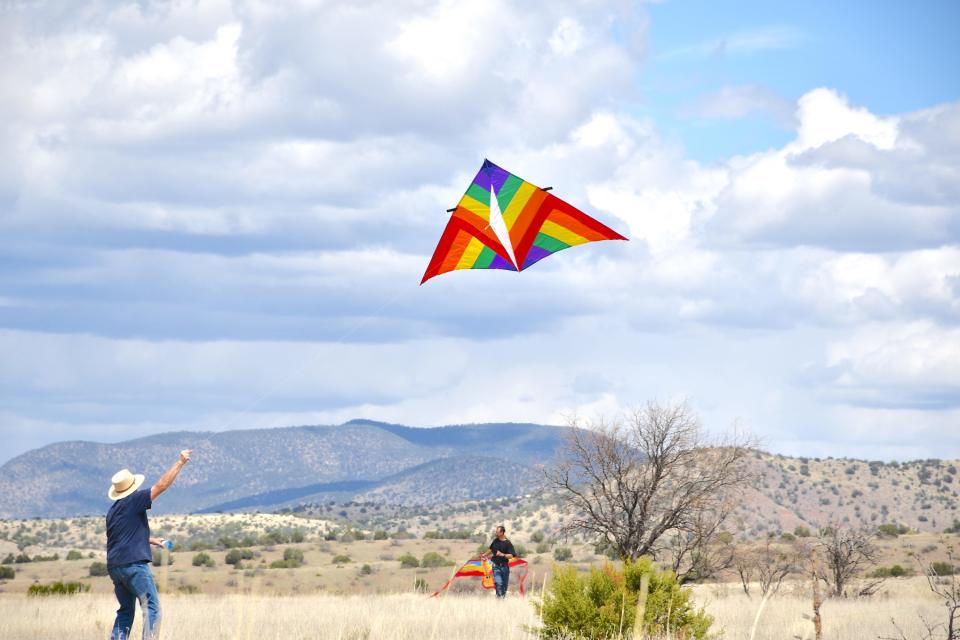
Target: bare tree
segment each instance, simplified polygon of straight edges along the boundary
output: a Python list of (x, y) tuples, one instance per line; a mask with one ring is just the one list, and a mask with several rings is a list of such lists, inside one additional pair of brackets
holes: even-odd
[[(548, 487), (559, 490), (570, 518), (564, 526), (566, 533), (589, 533), (606, 541), (615, 548), (622, 559), (634, 560), (645, 554), (655, 556), (667, 541), (667, 532), (677, 532), (702, 546), (704, 533), (717, 531), (729, 512), (727, 504), (731, 494), (740, 490), (750, 478), (745, 462), (753, 442), (737, 434), (724, 441), (709, 442), (705, 437), (697, 417), (685, 403), (666, 405), (650, 402), (643, 408), (610, 423), (602, 421), (587, 425), (572, 422), (565, 449), (557, 464), (545, 471)], [(692, 554), (689, 548), (682, 555)]]
[[(845, 597), (850, 582), (860, 571), (863, 566), (877, 563), (878, 551), (871, 538), (870, 534), (862, 530), (837, 525), (828, 527), (821, 531), (817, 545), (823, 557), (824, 568), (835, 596)], [(859, 595), (869, 595), (875, 591), (881, 580), (860, 590)]]
[(735, 549), (732, 536), (722, 528), (733, 508), (732, 500), (725, 500), (718, 503), (715, 508), (705, 509), (694, 515), (689, 528), (672, 530), (665, 535), (663, 547), (669, 555), (669, 564), (681, 583), (710, 578), (733, 566)]
[(772, 538), (767, 537), (757, 547), (740, 549), (735, 555), (733, 564), (739, 574), (744, 592), (749, 596), (751, 583), (756, 580), (763, 596), (776, 594), (785, 578), (789, 575), (800, 570), (800, 553), (796, 545), (777, 545)]
[[(918, 640), (936, 640), (941, 638), (947, 640), (960, 640), (960, 579), (958, 581), (955, 550), (951, 544), (945, 544), (947, 552), (947, 562), (924, 562), (918, 555), (915, 558), (928, 583), (929, 588), (941, 601), (946, 610), (946, 623), (932, 623), (921, 615), (920, 619), (925, 628), (925, 633)], [(900, 637), (881, 636), (879, 640), (909, 640), (906, 635), (892, 617), (891, 622)]]

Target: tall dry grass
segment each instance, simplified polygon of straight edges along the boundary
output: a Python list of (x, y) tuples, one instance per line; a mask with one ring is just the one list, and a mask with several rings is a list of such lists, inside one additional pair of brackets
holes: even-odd
[[(926, 631), (921, 616), (933, 624), (947, 620), (943, 606), (931, 593), (924, 578), (889, 580), (880, 593), (868, 598), (827, 599), (821, 608), (824, 640), (872, 640), (901, 637), (893, 621), (908, 638), (926, 638)], [(812, 640), (814, 636), (812, 601), (808, 583), (797, 582), (787, 584), (765, 604), (757, 625), (754, 640)], [(761, 600), (759, 593), (750, 598), (745, 595), (738, 584), (700, 585), (694, 588), (695, 601), (715, 618), (714, 629), (724, 631), (724, 640), (748, 640)]]
[[(452, 595), (432, 599), (416, 594), (345, 596), (320, 595), (275, 597), (254, 595), (168, 595), (160, 598), (163, 609), (162, 638), (190, 640), (293, 640), (297, 639), (364, 640), (471, 640), (478, 639), (528, 640), (534, 636), (523, 627), (536, 624), (536, 616), (528, 602), (517, 597), (498, 602), (492, 597)], [(76, 640), (103, 640), (108, 637), (116, 607), (115, 600), (104, 595), (37, 598), (5, 594), (0, 597), (0, 638), (7, 640), (69, 639)], [(140, 638), (142, 617), (139, 609), (132, 637)]]
[[(166, 594), (161, 597), (164, 613), (162, 636), (165, 640), (265, 640), (269, 639), (392, 640), (532, 640), (537, 635), (529, 630), (538, 624), (531, 601), (513, 597), (499, 603), (488, 593), (476, 595), (448, 595), (434, 600), (418, 594), (343, 596), (320, 594), (297, 596), (273, 596), (247, 593), (227, 595), (194, 595)], [(868, 599), (830, 599), (823, 604), (824, 640), (876, 640), (883, 637), (900, 637), (892, 618), (908, 638), (924, 638), (926, 629), (920, 616), (937, 623), (946, 618), (942, 604), (930, 594), (923, 578), (890, 580), (880, 594)], [(102, 640), (108, 636), (116, 605), (112, 596), (101, 594), (38, 598), (15, 594), (0, 594), (0, 637), (4, 640), (53, 639)], [(755, 640), (812, 640), (811, 600), (805, 583), (785, 584), (781, 592), (767, 601), (757, 625)], [(694, 588), (695, 601), (715, 617), (714, 629), (725, 640), (749, 640), (761, 597), (747, 598), (736, 584), (701, 585)], [(141, 618), (139, 610), (132, 637), (139, 638)]]

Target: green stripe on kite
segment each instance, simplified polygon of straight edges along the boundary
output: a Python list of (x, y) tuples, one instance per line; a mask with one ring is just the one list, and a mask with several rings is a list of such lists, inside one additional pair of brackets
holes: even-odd
[(570, 247), (570, 245), (542, 232), (537, 234), (533, 244), (541, 248), (550, 253), (554, 253)]
[(505, 181), (497, 193), (497, 198), (501, 211), (505, 211), (516, 194), (519, 188), (525, 181), (511, 174)]
[(496, 253), (488, 247), (485, 246), (482, 250), (471, 268), (476, 269), (487, 269), (496, 257)]
[(465, 195), (469, 196), (481, 203), (489, 205), (490, 201), (490, 192), (477, 184), (473, 183), (467, 190)]

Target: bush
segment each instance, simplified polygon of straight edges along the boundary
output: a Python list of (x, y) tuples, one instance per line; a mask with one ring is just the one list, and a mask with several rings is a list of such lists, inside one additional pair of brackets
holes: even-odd
[(900, 577), (910, 575), (907, 569), (898, 564), (896, 564), (889, 567), (879, 567), (869, 574), (868, 577), (875, 578), (879, 578)]
[(90, 585), (77, 582), (66, 582), (58, 581), (47, 585), (41, 584), (34, 584), (29, 587), (27, 591), (27, 596), (74, 595), (80, 593), (84, 593), (90, 591)]
[(106, 563), (100, 562), (94, 562), (89, 565), (89, 575), (93, 577), (99, 577), (108, 575), (108, 569)]
[(172, 565), (174, 562), (174, 557), (172, 553), (168, 552), (161, 548), (154, 548), (152, 552), (152, 562), (155, 566)]
[(292, 569), (301, 567), (304, 563), (304, 556), (301, 550), (293, 548), (286, 548), (283, 555), (283, 559), (274, 561), (270, 564), (270, 568), (288, 568)]
[(798, 525), (794, 530), (793, 534), (799, 538), (804, 538), (813, 536), (811, 530), (807, 527), (800, 525)]
[(371, 565), (367, 564), (363, 564), (360, 570), (360, 574), (363, 575), (371, 575), (373, 571)]
[(544, 533), (538, 530), (531, 534), (530, 539), (531, 543), (540, 543), (544, 541)]
[(283, 560), (289, 562), (295, 562), (299, 566), (305, 563), (303, 551), (295, 548), (285, 548), (283, 556)]
[(389, 536), (385, 530), (375, 530), (373, 537), (374, 540), (386, 540)]
[(559, 640), (572, 637), (581, 638), (614, 638), (629, 634), (635, 622), (638, 593), (643, 575), (650, 575), (648, 596), (643, 621), (644, 632), (650, 637), (660, 637), (668, 627), (674, 637), (702, 639), (706, 638), (713, 620), (702, 609), (696, 610), (690, 601), (690, 592), (681, 588), (672, 572), (656, 572), (649, 559), (645, 557), (619, 571), (614, 565), (607, 563), (600, 569), (592, 567), (589, 574), (581, 575), (574, 566), (556, 566), (543, 600), (534, 604), (543, 621), (542, 638)]
[(72, 550), (67, 553), (66, 558), (67, 561), (73, 561), (82, 559), (82, 555), (78, 550)]
[(877, 530), (878, 535), (882, 537), (888, 537), (895, 538), (901, 535), (903, 535), (909, 532), (909, 528), (901, 524), (901, 525), (889, 523), (878, 525)]
[(418, 568), (420, 564), (419, 560), (409, 552), (401, 556), (399, 559), (402, 568)]
[(215, 566), (215, 562), (211, 556), (205, 552), (201, 552), (194, 555), (192, 559), (192, 565), (196, 567), (198, 566), (211, 567)]
[(561, 562), (570, 560), (573, 556), (572, 550), (568, 547), (558, 547), (554, 549), (553, 556), (556, 561)]
[(233, 548), (225, 554), (224, 563), (230, 565), (236, 565), (240, 564), (242, 560), (254, 559), (254, 554), (252, 550), (248, 549)]
[(937, 561), (930, 564), (930, 569), (938, 576), (953, 576), (956, 568), (950, 563), (941, 561)]
[(15, 578), (16, 572), (14, 568), (9, 566), (0, 566), (0, 580), (10, 580)]
[(0, 562), (0, 564), (6, 565), (13, 564), (15, 560), (14, 554), (10, 553)]
[(414, 591), (421, 593), (426, 593), (428, 589), (427, 583), (425, 579), (420, 577), (416, 577), (414, 584)]
[(350, 556), (344, 554), (335, 555), (332, 559), (332, 564), (340, 565), (345, 564), (352, 562)]
[(420, 566), (424, 568), (432, 568), (444, 566), (452, 566), (454, 563), (437, 552), (431, 551), (426, 553), (420, 562)]

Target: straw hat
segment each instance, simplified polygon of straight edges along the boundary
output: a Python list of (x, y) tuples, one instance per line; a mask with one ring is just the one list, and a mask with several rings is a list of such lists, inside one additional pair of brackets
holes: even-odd
[(108, 497), (114, 501), (119, 500), (135, 492), (142, 484), (145, 478), (144, 474), (133, 474), (127, 469), (123, 469), (112, 476), (111, 482), (112, 484), (108, 492)]

